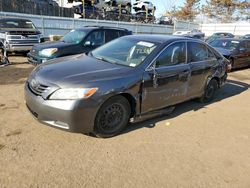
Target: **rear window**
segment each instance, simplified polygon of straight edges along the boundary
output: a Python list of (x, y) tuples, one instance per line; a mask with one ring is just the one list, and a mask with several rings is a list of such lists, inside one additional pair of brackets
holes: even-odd
[(31, 29), (35, 29), (35, 27), (33, 23), (31, 21), (27, 20), (0, 20), (0, 28), (18, 28)]

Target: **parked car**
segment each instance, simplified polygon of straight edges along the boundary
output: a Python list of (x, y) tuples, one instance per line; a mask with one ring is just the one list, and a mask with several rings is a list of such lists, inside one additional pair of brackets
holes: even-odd
[(69, 57), (59, 58), (41, 65), (35, 68), (30, 75), (25, 85), (25, 95), (27, 107), (36, 118), (43, 123), (66, 130), (74, 132), (89, 133), (91, 132), (100, 137), (108, 137), (116, 135), (125, 128), (131, 117), (134, 121), (142, 120), (150, 114), (151, 115), (157, 112), (165, 112), (174, 105), (191, 99), (198, 98), (203, 102), (208, 102), (212, 100), (217, 89), (221, 87), (225, 82), (227, 77), (227, 60), (215, 50), (202, 41), (181, 37), (158, 35), (130, 35), (112, 41), (98, 48), (87, 54), (77, 55)]
[(48, 42), (37, 45), (28, 53), (28, 60), (30, 64), (36, 65), (40, 64), (52, 59), (69, 55), (84, 53), (88, 52), (116, 38), (126, 35), (133, 34), (126, 29), (96, 26), (85, 26), (85, 27), (73, 30), (68, 33), (58, 41)]
[[(84, 9), (84, 17), (87, 18), (92, 18), (93, 16), (98, 17), (100, 14), (99, 10), (94, 6), (86, 6), (85, 4)], [(82, 15), (83, 11), (83, 6), (81, 3), (80, 5), (74, 6), (73, 5), (74, 13), (75, 14)]]
[(215, 40), (217, 39), (224, 38), (234, 38), (235, 36), (233, 34), (225, 32), (219, 32), (215, 33), (211, 36), (205, 39), (205, 43), (206, 42), (209, 44)]
[(132, 5), (131, 0), (105, 0), (105, 3), (109, 3), (113, 6), (115, 6), (119, 5), (131, 7)]
[(133, 5), (133, 9), (136, 11), (144, 10), (145, 12), (145, 10), (152, 11), (155, 9), (156, 9), (152, 2), (147, 1), (143, 1), (137, 0)]
[(155, 16), (154, 16), (151, 14), (149, 14), (147, 15), (146, 11), (137, 11), (134, 15), (133, 13), (132, 20), (133, 21), (144, 23), (154, 23), (155, 21)]
[(178, 31), (174, 32), (173, 36), (174, 35), (178, 36), (184, 36), (190, 38), (200, 39), (204, 39), (205, 35), (204, 33), (197, 29), (193, 29), (193, 30), (182, 31)]
[(32, 21), (27, 19), (11, 18), (2, 18), (4, 19), (0, 19), (0, 41), (4, 46), (7, 52), (27, 52), (36, 44), (40, 43), (41, 41), (41, 33), (35, 26), (32, 22)]
[(173, 23), (174, 23), (172, 18), (168, 16), (161, 16), (158, 21), (158, 24), (167, 25), (173, 25)]
[(232, 68), (232, 69), (237, 68), (245, 67), (250, 66), (250, 40), (248, 39), (240, 39), (230, 38), (227, 38), (223, 39), (219, 39), (215, 40), (209, 44), (213, 47), (218, 51), (231, 62)]
[(242, 37), (244, 39), (250, 39), (250, 34), (247, 34)]

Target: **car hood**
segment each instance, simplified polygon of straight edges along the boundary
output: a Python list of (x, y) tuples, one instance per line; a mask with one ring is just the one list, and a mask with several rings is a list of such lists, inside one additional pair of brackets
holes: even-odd
[(34, 78), (40, 83), (45, 83), (43, 84), (50, 83), (55, 84), (60, 87), (67, 87), (92, 86), (94, 82), (99, 82), (112, 79), (126, 77), (129, 73), (135, 69), (131, 67), (127, 67), (98, 60), (93, 57), (90, 57), (86, 55), (75, 55), (73, 56), (69, 56), (49, 61), (35, 68), (31, 74), (30, 79)]
[(233, 50), (229, 50), (224, 48), (218, 47), (213, 47), (224, 56), (230, 56), (233, 52)]
[(41, 43), (37, 45), (34, 46), (34, 48), (37, 52), (38, 51), (45, 49), (52, 48), (57, 48), (59, 49), (71, 47), (76, 45), (77, 44), (62, 42), (64, 41), (54, 41), (52, 42), (47, 42)]

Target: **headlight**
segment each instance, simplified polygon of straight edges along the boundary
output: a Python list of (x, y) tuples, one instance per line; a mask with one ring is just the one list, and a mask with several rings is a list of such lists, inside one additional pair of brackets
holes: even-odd
[(56, 48), (47, 48), (49, 49), (44, 49), (39, 52), (39, 55), (47, 57), (50, 57), (51, 56), (59, 50)]
[(49, 99), (54, 100), (71, 100), (87, 98), (93, 95), (98, 89), (99, 88), (68, 88), (66, 89), (60, 89), (56, 91), (51, 95)]

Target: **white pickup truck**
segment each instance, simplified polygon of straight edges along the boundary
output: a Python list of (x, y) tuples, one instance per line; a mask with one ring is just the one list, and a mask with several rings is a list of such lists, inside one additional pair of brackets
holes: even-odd
[(12, 18), (2, 18), (4, 19), (0, 19), (0, 42), (4, 47), (7, 52), (27, 52), (36, 44), (40, 43), (41, 41), (41, 33), (34, 25), (31, 21), (26, 19)]

